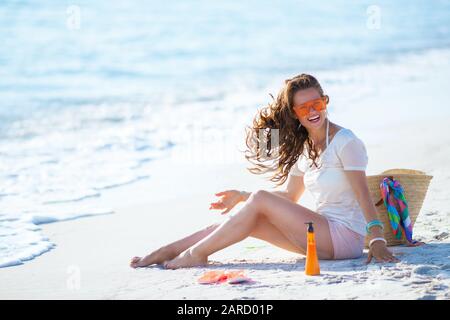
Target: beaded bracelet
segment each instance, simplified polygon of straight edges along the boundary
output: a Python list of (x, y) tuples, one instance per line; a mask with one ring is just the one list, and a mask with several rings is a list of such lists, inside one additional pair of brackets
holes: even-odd
[(384, 230), (384, 226), (382, 222), (379, 220), (374, 220), (370, 222), (366, 225), (366, 230), (368, 234), (371, 234), (370, 228), (372, 228), (374, 226), (380, 226), (382, 230)]

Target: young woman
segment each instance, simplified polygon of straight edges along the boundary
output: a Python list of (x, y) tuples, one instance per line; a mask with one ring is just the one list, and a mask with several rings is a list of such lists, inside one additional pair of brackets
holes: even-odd
[[(207, 264), (208, 256), (250, 236), (261, 239), (281, 248), (305, 255), (307, 229), (304, 223), (314, 221), (317, 251), (320, 259), (342, 259), (362, 257), (366, 231), (371, 239), (367, 263), (374, 257), (378, 263), (398, 261), (387, 248), (383, 237), (382, 224), (377, 218), (377, 212), (368, 190), (365, 172), (368, 160), (365, 145), (352, 131), (329, 121), (326, 109), (329, 99), (316, 79), (312, 75), (302, 74), (286, 81), (277, 98), (258, 113), (247, 136), (246, 158), (257, 166), (249, 170), (254, 173), (276, 172), (270, 180), (282, 185), (288, 179), (286, 190), (272, 192), (260, 190), (251, 193), (235, 190), (228, 190), (215, 194), (222, 197), (219, 201), (212, 203), (210, 209), (225, 210), (221, 213), (228, 213), (238, 202), (245, 201), (244, 206), (222, 223), (214, 224), (159, 249), (144, 257), (133, 257), (130, 264), (133, 268), (161, 264), (170, 269), (203, 265)], [(259, 138), (260, 129), (279, 129), (279, 143), (276, 157), (261, 159), (259, 155), (261, 142)], [(296, 203), (306, 189), (310, 190), (316, 201), (315, 212)], [(271, 130), (264, 130), (265, 141), (270, 141)], [(272, 161), (272, 166), (264, 165), (264, 161)]]

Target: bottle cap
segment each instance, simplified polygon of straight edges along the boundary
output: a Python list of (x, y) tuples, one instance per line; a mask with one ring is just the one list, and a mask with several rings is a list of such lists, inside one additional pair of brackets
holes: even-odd
[(310, 232), (314, 232), (313, 226), (313, 222), (306, 222), (308, 223), (304, 223), (308, 225), (308, 230), (306, 231)]

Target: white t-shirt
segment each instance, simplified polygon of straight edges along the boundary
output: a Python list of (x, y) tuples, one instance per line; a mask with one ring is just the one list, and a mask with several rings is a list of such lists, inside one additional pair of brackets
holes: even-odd
[(343, 170), (360, 170), (365, 171), (368, 163), (368, 158), (366, 149), (364, 143), (349, 129), (345, 128), (341, 128), (334, 136), (331, 141), (321, 155), (316, 159), (319, 169), (314, 166), (308, 167), (313, 161), (302, 154), (289, 172), (290, 175), (303, 176), (304, 178), (305, 189), (310, 191), (316, 203), (316, 211), (330, 220), (340, 222), (352, 230), (362, 235), (366, 235), (366, 221), (361, 208), (356, 198), (353, 190)]

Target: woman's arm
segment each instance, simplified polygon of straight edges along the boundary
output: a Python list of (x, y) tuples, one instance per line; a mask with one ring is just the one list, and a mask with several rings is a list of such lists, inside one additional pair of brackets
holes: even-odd
[[(365, 171), (359, 170), (346, 170), (345, 173), (351, 185), (360, 206), (363, 211), (366, 221), (368, 222), (379, 219), (377, 210), (371, 198), (367, 182)], [(371, 248), (371, 254), (373, 250), (373, 256), (379, 261), (393, 261), (397, 260), (387, 248), (384, 242), (380, 241), (375, 241)], [(383, 231), (380, 226), (373, 226), (370, 230), (369, 239), (373, 239), (379, 237), (384, 238)], [(370, 261), (371, 256), (370, 253), (368, 261)]]
[[(367, 183), (367, 179), (364, 171), (352, 171), (344, 171), (351, 185), (360, 206), (363, 211), (366, 221), (369, 222), (373, 220), (379, 219), (377, 210), (371, 198)], [(371, 228), (371, 232), (370, 239), (377, 237), (383, 237), (383, 233), (381, 227), (375, 226)]]
[[(288, 179), (287, 186), (285, 190), (275, 191), (268, 191), (274, 194), (281, 196), (294, 202), (297, 202), (305, 190), (303, 176), (288, 175)], [(241, 195), (241, 201), (246, 201), (251, 193), (244, 191), (240, 191)]]

